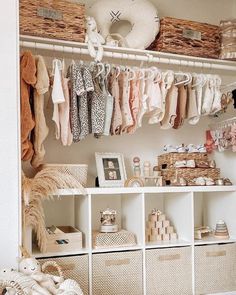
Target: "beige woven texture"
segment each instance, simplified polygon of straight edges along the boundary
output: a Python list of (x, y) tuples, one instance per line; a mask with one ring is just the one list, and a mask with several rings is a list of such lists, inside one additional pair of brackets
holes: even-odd
[[(62, 257), (58, 258), (40, 259), (39, 260), (41, 264), (42, 264), (46, 262), (47, 261), (55, 261), (61, 268), (65, 279), (73, 279), (78, 282), (81, 288), (84, 293), (84, 295), (88, 295), (89, 293), (89, 282), (88, 261), (88, 255), (81, 255), (79, 256)], [(48, 271), (53, 274), (58, 275), (57, 271), (53, 268), (48, 267), (47, 270)]]
[(159, 156), (158, 157), (158, 165), (159, 165), (161, 169), (163, 165), (166, 165), (166, 169), (172, 168), (176, 161), (190, 160), (201, 161), (208, 161), (208, 157), (207, 153), (190, 153), (184, 152), (186, 153), (166, 153)]
[[(219, 58), (220, 46), (219, 27), (214, 25), (186, 20), (179, 19), (168, 17), (164, 17), (161, 21), (160, 31), (155, 41), (150, 45), (149, 49), (154, 50), (172, 53), (179, 54), (209, 58)], [(183, 35), (183, 30), (187, 30), (197, 31), (201, 33), (201, 40), (186, 38)]]
[(236, 19), (232, 20), (229, 20), (221, 21), (220, 26), (221, 47), (220, 59), (221, 58), (223, 59), (236, 60)]
[(41, 167), (43, 168), (51, 168), (56, 169), (61, 172), (67, 174), (74, 176), (76, 180), (78, 180), (82, 186), (83, 185), (85, 188), (87, 184), (87, 179), (88, 165), (84, 164), (77, 164), (79, 165), (71, 164), (46, 164)]
[[(82, 4), (76, 4), (71, 1), (63, 0), (20, 0), (20, 33), (22, 34), (41, 37), (46, 38), (53, 38), (65, 40), (69, 41), (84, 42), (85, 38), (85, 6)], [(56, 19), (58, 20), (38, 16), (38, 8), (44, 8), (48, 9), (53, 12), (58, 12), (62, 15), (62, 19)]]
[(191, 256), (191, 247), (185, 247), (183, 248), (157, 249), (151, 250), (146, 250), (146, 262), (147, 284), (147, 295), (192, 295)]
[(132, 252), (129, 251), (125, 252), (110, 253), (98, 254), (93, 254), (93, 294), (96, 295), (143, 295), (142, 270), (142, 253), (139, 251), (134, 251)]
[(106, 233), (94, 232), (93, 235), (93, 246), (95, 249), (100, 248), (116, 247), (123, 246), (121, 247), (128, 246), (132, 246), (136, 245), (136, 240), (135, 235), (131, 232), (125, 230), (121, 230), (121, 231), (114, 233)]
[(195, 254), (196, 292), (197, 295), (214, 293), (236, 291), (236, 243), (232, 244), (220, 245), (215, 245), (201, 246), (195, 247)]

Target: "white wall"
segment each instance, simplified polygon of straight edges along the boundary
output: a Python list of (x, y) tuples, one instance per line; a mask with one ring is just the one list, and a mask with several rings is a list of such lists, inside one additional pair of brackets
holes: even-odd
[(19, 183), (19, 159), (18, 128), (19, 124), (18, 109), (18, 86), (17, 82), (18, 72), (18, 36), (17, 27), (18, 11), (17, 9), (18, 1), (14, 0), (9, 0), (1, 3), (0, 18), (0, 34), (2, 39), (0, 49), (1, 57), (0, 80), (1, 113), (0, 116), (0, 168), (0, 252), (0, 268), (4, 266), (12, 266), (16, 265), (16, 257), (18, 256), (19, 234), (19, 206), (20, 202)]

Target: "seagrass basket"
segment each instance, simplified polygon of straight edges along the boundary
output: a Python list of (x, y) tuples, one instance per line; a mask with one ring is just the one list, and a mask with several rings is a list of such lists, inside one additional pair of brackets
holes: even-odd
[(185, 55), (202, 57), (207, 58), (219, 58), (220, 48), (220, 42), (219, 27), (214, 25), (203, 23), (187, 20), (178, 19), (170, 17), (164, 17), (161, 21), (160, 31), (155, 40), (148, 49), (152, 50)]
[[(84, 295), (88, 295), (89, 293), (89, 281), (88, 260), (88, 255), (77, 255), (79, 256), (61, 257), (57, 258), (39, 259), (40, 264), (43, 265), (46, 261), (50, 261), (52, 260), (56, 262), (60, 267), (63, 272), (63, 277), (66, 279), (72, 279), (78, 282), (84, 294)], [(58, 274), (57, 270), (53, 267), (48, 266), (47, 270), (50, 271), (50, 274), (58, 275)]]
[(217, 245), (211, 245), (199, 246), (195, 247), (195, 267), (196, 295), (204, 294), (221, 293), (235, 291), (236, 289), (236, 243), (231, 244)]
[(146, 262), (147, 284), (147, 295), (192, 295), (192, 278), (191, 251), (190, 247), (181, 247), (179, 248), (155, 249), (150, 250), (146, 250)]
[(84, 42), (85, 38), (85, 5), (83, 4), (75, 3), (75, 1), (65, 0), (19, 0), (20, 22), (20, 34), (39, 37), (65, 40), (69, 41)]
[(56, 169), (61, 172), (67, 174), (74, 176), (75, 179), (79, 181), (82, 186), (86, 187), (87, 183), (87, 179), (88, 165), (84, 164), (45, 164), (43, 165), (42, 165), (41, 169), (47, 168), (51, 168)]
[(0, 294), (6, 294), (2, 292), (4, 291), (4, 289), (9, 287), (10, 288), (15, 289), (13, 290), (17, 293), (15, 294), (21, 295), (25, 295), (25, 292), (24, 292), (19, 284), (15, 282), (11, 281), (0, 280)]
[(208, 157), (207, 153), (190, 153), (184, 152), (186, 153), (165, 153), (161, 155), (158, 156), (158, 164), (161, 170), (162, 169), (166, 169), (173, 168), (173, 166), (176, 162), (177, 161), (189, 160), (202, 161), (208, 161)]
[(133, 295), (139, 295), (143, 294), (142, 266), (142, 251), (128, 251), (126, 252), (108, 253), (104, 253), (94, 254), (93, 257), (92, 267), (93, 269), (93, 288), (92, 293), (96, 295), (122, 295), (126, 294)]

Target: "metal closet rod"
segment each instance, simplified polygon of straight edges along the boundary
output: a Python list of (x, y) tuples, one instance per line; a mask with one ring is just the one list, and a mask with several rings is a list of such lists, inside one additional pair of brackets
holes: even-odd
[[(171, 65), (179, 66), (183, 66), (194, 67), (202, 69), (210, 69), (232, 71), (236, 71), (236, 64), (232, 65), (224, 64), (224, 61), (218, 61), (223, 63), (217, 63), (211, 62), (199, 61), (197, 57), (193, 57), (194, 61), (192, 60), (188, 60), (177, 58), (176, 55), (172, 58), (158, 56), (158, 57), (154, 56), (149, 52), (145, 53), (140, 50), (132, 54), (132, 50), (128, 49), (128, 53), (123, 53), (112, 51), (107, 50), (105, 47), (104, 52), (104, 57), (123, 60), (137, 61)], [(89, 52), (87, 48), (79, 47), (74, 47), (66, 45), (48, 44), (50, 43), (40, 42), (26, 41), (22, 40), (24, 41), (20, 41), (20, 45), (23, 47), (31, 48), (54, 51), (55, 52), (60, 52), (74, 54), (85, 55), (89, 56)]]

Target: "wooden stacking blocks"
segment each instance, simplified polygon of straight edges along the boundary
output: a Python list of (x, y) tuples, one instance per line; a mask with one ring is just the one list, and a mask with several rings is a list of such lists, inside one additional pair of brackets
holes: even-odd
[(178, 237), (174, 230), (174, 226), (171, 226), (170, 222), (167, 218), (166, 220), (166, 215), (161, 212), (161, 211), (155, 209), (154, 208), (150, 214), (149, 214), (147, 223), (146, 224), (146, 241), (149, 242), (167, 241), (171, 240), (173, 241), (177, 240)]

